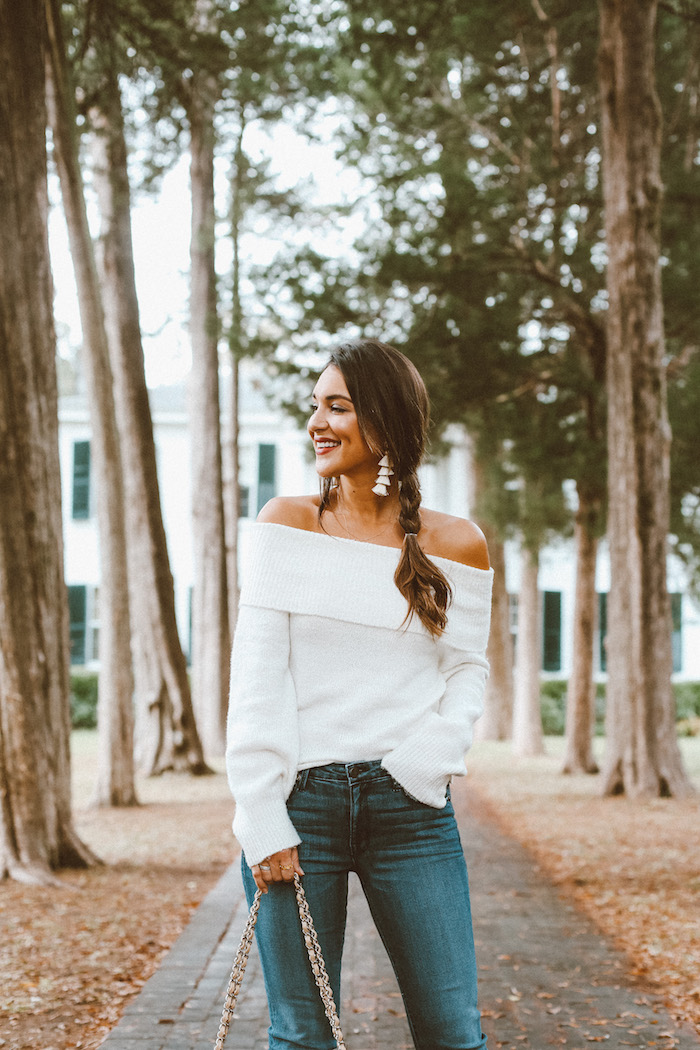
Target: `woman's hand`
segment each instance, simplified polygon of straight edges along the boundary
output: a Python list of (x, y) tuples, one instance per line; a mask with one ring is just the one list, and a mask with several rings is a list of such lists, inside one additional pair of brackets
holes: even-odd
[(265, 894), (268, 890), (268, 884), (275, 882), (291, 882), (296, 874), (303, 877), (304, 873), (299, 862), (297, 846), (281, 850), (250, 868), (257, 886)]

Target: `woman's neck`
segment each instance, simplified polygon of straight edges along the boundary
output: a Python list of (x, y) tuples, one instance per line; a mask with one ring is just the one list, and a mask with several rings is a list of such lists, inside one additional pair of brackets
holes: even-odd
[(328, 511), (337, 534), (364, 541), (370, 541), (381, 538), (383, 542), (400, 542), (404, 536), (398, 521), (400, 505), (397, 492), (391, 490), (386, 497), (374, 494), (369, 485), (360, 485), (344, 476), (339, 479), (339, 484), (332, 492)]

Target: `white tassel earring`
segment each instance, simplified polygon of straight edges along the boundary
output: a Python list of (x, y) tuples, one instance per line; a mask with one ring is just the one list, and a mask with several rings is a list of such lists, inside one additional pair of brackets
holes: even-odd
[(379, 496), (387, 496), (391, 481), (391, 477), (394, 473), (389, 456), (385, 454), (379, 462), (379, 471), (375, 486), (373, 487), (372, 491)]

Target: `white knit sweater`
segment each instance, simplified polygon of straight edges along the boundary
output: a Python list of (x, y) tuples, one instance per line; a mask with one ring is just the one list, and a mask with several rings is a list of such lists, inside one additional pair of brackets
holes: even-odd
[(400, 552), (393, 548), (329, 536), (271, 523), (255, 524), (246, 561), (232, 660), (226, 772), (237, 804), (233, 828), (251, 866), (276, 851), (301, 842), (285, 808), (298, 770), (329, 763), (380, 760), (384, 768), (414, 798), (438, 809), (445, 805), (445, 789), (452, 776), (465, 774), (464, 754), (471, 744), (473, 722), (480, 716), (488, 665), (484, 655), (488, 636), (493, 573), (437, 557), (432, 559), (449, 579), (454, 591), (446, 631), (435, 640), (415, 616), (404, 626), (407, 603), (392, 581)]

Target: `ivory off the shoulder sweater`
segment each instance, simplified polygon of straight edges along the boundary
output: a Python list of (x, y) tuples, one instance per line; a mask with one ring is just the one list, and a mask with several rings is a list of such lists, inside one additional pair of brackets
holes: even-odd
[(489, 627), (493, 570), (479, 569), (437, 557), (432, 559), (448, 577), (454, 591), (445, 632), (435, 640), (415, 616), (404, 625), (408, 605), (393, 581), (400, 550), (269, 523), (256, 523), (251, 531), (233, 647), (226, 758), (228, 778), (236, 803), (233, 829), (251, 866), (276, 851), (301, 842), (285, 806), (299, 770), (333, 762), (381, 760), (384, 768), (414, 798), (436, 808), (444, 807), (446, 786), (452, 776), (466, 773), (464, 754), (471, 744), (473, 723), (481, 713), (488, 666), (485, 656)]

